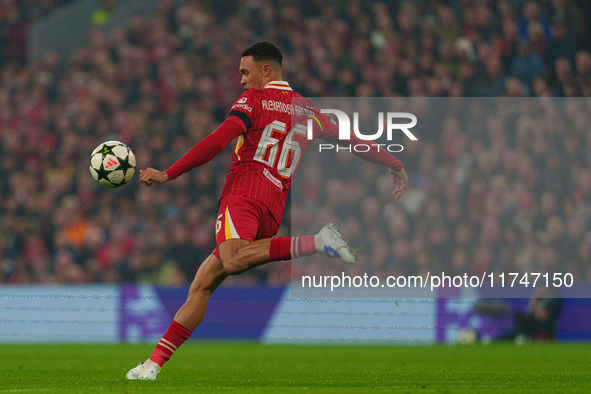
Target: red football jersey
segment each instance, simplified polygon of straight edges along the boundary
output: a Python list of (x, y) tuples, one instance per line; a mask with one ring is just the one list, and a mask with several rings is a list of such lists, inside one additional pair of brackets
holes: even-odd
[[(166, 170), (171, 180), (210, 160), (222, 151), (231, 140), (238, 136), (234, 151), (233, 161), (221, 196), (238, 195), (251, 197), (266, 205), (276, 220), (280, 223), (292, 178), (305, 151), (312, 142), (307, 136), (308, 119), (313, 118), (313, 137), (338, 142), (338, 127), (328, 116), (320, 114), (319, 109), (313, 106), (311, 102), (292, 90), (286, 81), (275, 81), (268, 84), (262, 89), (250, 89), (245, 91), (232, 106), (228, 119), (215, 131), (197, 144), (179, 160)], [(373, 146), (369, 151), (353, 153), (365, 159), (398, 170), (402, 168), (402, 163), (384, 150)], [(365, 143), (352, 135), (350, 143)]]
[(231, 108), (230, 116), (236, 116), (244, 122), (247, 130), (237, 138), (233, 159), (222, 195), (243, 195), (251, 197), (266, 204), (276, 220), (280, 221), (283, 214), (286, 200), (291, 183), (291, 177), (296, 171), (303, 153), (311, 143), (307, 138), (306, 123), (300, 124), (292, 129), (293, 110), (292, 103), (293, 98), (303, 97), (292, 90), (288, 83), (283, 81), (275, 81), (260, 89), (250, 89), (244, 92)]

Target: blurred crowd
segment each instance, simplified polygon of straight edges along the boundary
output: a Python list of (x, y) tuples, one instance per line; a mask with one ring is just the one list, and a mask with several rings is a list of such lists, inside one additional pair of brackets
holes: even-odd
[[(347, 173), (344, 179), (330, 179), (322, 173), (329, 156), (305, 155), (298, 177), (301, 186), (295, 188), (280, 234), (289, 234), (291, 228), (315, 231), (321, 227), (320, 219), (343, 218), (344, 233), (367, 247), (359, 263), (348, 272), (423, 272), (440, 269), (457, 272), (476, 272), (491, 268), (510, 271), (562, 265), (579, 278), (591, 278), (591, 133), (587, 130), (591, 89), (591, 47), (589, 2), (560, 0), (492, 1), (480, 0), (430, 1), (212, 0), (161, 0), (158, 13), (151, 19), (138, 15), (106, 36), (95, 29), (88, 34), (88, 44), (66, 59), (50, 51), (33, 65), (5, 50), (0, 76), (0, 283), (42, 283), (135, 282), (180, 286), (191, 280), (200, 262), (213, 250), (218, 197), (231, 160), (231, 146), (218, 159), (161, 187), (141, 188), (137, 179), (119, 189), (104, 189), (92, 180), (88, 168), (89, 153), (103, 141), (117, 139), (131, 146), (138, 160), (138, 168), (153, 167), (163, 170), (219, 125), (242, 90), (238, 66), (241, 51), (253, 42), (262, 39), (275, 41), (285, 52), (283, 77), (300, 93), (307, 96), (402, 97), (538, 97), (539, 102), (522, 99), (510, 109), (496, 102), (463, 99), (462, 111), (445, 113), (438, 128), (421, 131), (418, 143), (408, 143), (400, 156), (411, 179), (408, 194), (398, 203), (391, 202), (391, 179), (381, 168), (340, 152), (335, 159)], [(43, 3), (56, 6), (64, 2), (2, 1), (1, 17), (3, 48), (22, 47), (10, 33), (18, 23), (31, 21), (26, 12)], [(230, 284), (286, 284), (291, 276), (289, 263), (274, 263), (226, 280)], [(337, 267), (319, 263), (315, 268), (325, 273)]]
[(0, 0), (0, 66), (16, 61), (20, 64), (25, 64), (27, 59), (27, 42), (29, 35), (31, 24), (43, 17), (48, 15), (54, 10), (65, 4), (72, 2), (76, 0)]

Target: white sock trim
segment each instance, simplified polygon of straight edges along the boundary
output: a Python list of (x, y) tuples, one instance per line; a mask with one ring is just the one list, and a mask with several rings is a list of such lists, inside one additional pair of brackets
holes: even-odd
[(317, 253), (318, 252), (324, 252), (324, 243), (320, 234), (321, 233), (319, 233), (314, 236), (314, 240)]

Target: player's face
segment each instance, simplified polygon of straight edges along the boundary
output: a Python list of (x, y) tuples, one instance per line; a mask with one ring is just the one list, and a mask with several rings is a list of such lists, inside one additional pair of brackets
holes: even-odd
[(246, 56), (241, 58), (240, 65), (240, 72), (242, 76), (241, 83), (245, 90), (253, 88), (256, 89), (260, 89), (264, 87), (263, 84), (264, 75), (263, 70), (264, 65), (258, 64), (253, 60), (253, 56)]

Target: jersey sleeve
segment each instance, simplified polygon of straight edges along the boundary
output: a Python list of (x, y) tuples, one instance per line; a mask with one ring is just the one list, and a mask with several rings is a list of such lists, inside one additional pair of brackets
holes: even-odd
[[(349, 143), (352, 145), (364, 144), (369, 146), (369, 151), (352, 151), (352, 153), (361, 158), (368, 161), (383, 165), (396, 171), (401, 171), (404, 167), (402, 162), (377, 144), (372, 144), (358, 138), (355, 133), (351, 133)], [(337, 123), (331, 118), (325, 114), (320, 114), (319, 116), (323, 117), (323, 121), (317, 123), (323, 126), (318, 126), (319, 128), (318, 137), (327, 141), (340, 144), (344, 141), (339, 140), (339, 128)]]
[(233, 116), (230, 116), (212, 133), (199, 142), (182, 157), (167, 169), (166, 172), (170, 179), (174, 179), (186, 172), (194, 168), (206, 163), (221, 153), (230, 142), (245, 131), (240, 121)]
[(244, 92), (235, 102), (230, 110), (229, 116), (234, 116), (241, 120), (247, 130), (255, 120), (257, 115), (260, 111), (260, 102), (259, 98), (255, 94), (253, 89), (249, 89)]

